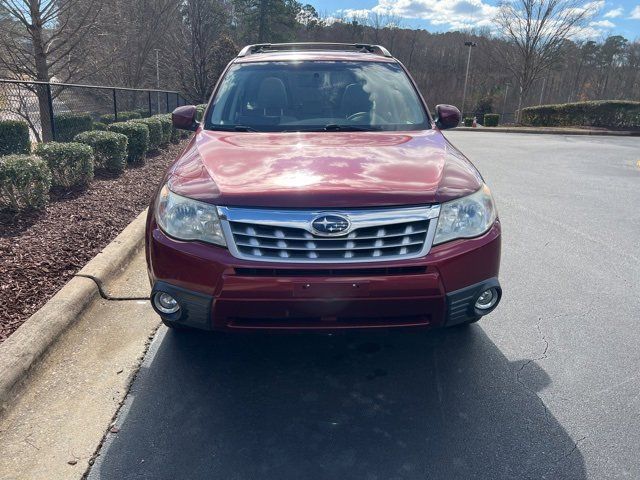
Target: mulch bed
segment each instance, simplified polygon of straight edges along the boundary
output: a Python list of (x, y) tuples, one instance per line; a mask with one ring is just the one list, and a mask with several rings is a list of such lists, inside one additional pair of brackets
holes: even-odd
[(86, 190), (52, 194), (51, 201), (44, 212), (15, 215), (0, 212), (0, 343), (4, 340), (47, 301), (52, 296), (80, 269), (112, 240), (148, 205), (168, 166), (177, 157), (184, 144), (171, 146), (154, 156), (149, 156), (144, 166), (128, 169), (118, 178), (97, 175)]

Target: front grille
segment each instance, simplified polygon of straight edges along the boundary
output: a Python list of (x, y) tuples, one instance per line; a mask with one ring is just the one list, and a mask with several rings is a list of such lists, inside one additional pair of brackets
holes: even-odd
[(317, 260), (369, 259), (382, 257), (411, 255), (421, 251), (425, 240), (429, 221), (404, 223), (382, 227), (372, 227), (357, 229), (343, 237), (335, 238), (320, 237), (300, 229), (247, 224), (238, 222), (231, 222), (231, 228), (236, 246), (243, 255), (274, 259)]
[[(322, 212), (298, 210), (276, 211), (220, 207), (220, 212), (230, 251), (239, 258), (276, 262), (336, 263), (378, 261), (411, 258), (426, 254), (431, 245), (438, 211), (437, 207), (415, 207), (400, 209), (361, 210), (345, 212)], [(315, 233), (312, 224), (318, 215), (338, 214), (349, 219), (351, 227), (343, 236), (326, 236)]]

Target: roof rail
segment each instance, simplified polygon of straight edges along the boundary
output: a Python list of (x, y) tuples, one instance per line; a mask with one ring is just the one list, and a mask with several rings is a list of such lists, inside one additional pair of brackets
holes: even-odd
[(277, 51), (296, 50), (303, 50), (307, 49), (312, 50), (324, 49), (331, 50), (357, 50), (363, 52), (370, 53), (387, 57), (393, 57), (385, 47), (378, 45), (359, 43), (352, 44), (344, 43), (318, 42), (301, 42), (299, 43), (268, 43), (248, 45), (243, 48), (237, 56), (242, 57), (253, 54)]

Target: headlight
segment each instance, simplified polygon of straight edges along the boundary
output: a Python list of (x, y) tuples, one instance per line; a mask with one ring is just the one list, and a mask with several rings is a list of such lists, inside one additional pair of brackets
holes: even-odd
[(198, 240), (222, 246), (226, 246), (216, 206), (190, 199), (176, 194), (170, 191), (166, 184), (159, 195), (156, 207), (156, 220), (161, 229), (171, 236), (183, 240)]
[(488, 187), (483, 184), (482, 188), (470, 195), (442, 204), (433, 244), (439, 244), (459, 238), (469, 238), (478, 236), (486, 232), (493, 224), (497, 216), (496, 210), (491, 193)]

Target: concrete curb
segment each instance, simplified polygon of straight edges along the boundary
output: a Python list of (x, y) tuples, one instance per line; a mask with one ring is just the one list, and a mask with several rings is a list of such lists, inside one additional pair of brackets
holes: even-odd
[[(43, 357), (47, 351), (64, 332), (77, 321), (93, 302), (101, 296), (93, 279), (75, 276), (41, 308), (35, 313), (6, 340), (0, 346), (0, 415), (11, 402), (18, 396), (30, 373)], [(76, 274), (91, 276), (103, 282), (109, 281), (122, 271), (132, 257), (139, 251), (143, 244), (146, 215), (146, 210), (140, 214), (103, 250)]]
[(510, 133), (537, 134), (568, 135), (612, 136), (622, 136), (627, 137), (640, 136), (640, 131), (618, 131), (596, 130), (577, 129), (557, 128), (552, 127), (543, 129), (532, 127), (479, 127), (475, 128), (471, 127), (457, 127), (456, 130), (465, 131), (485, 132)]

